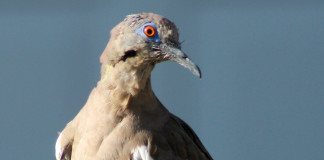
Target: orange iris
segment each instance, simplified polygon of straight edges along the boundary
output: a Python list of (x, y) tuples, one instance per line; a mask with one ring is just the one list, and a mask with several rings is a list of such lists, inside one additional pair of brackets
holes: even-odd
[(149, 37), (153, 37), (156, 33), (155, 28), (151, 26), (146, 26), (143, 31), (146, 36)]

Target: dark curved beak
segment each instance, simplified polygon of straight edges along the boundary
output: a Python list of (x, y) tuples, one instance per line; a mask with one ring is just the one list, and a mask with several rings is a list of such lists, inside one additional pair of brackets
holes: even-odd
[(166, 46), (162, 46), (164, 47), (161, 47), (162, 52), (165, 54), (165, 58), (169, 60), (174, 61), (186, 68), (190, 70), (193, 74), (197, 76), (201, 79), (202, 75), (201, 76), (201, 72), (198, 66), (183, 52), (180, 49), (172, 47)]

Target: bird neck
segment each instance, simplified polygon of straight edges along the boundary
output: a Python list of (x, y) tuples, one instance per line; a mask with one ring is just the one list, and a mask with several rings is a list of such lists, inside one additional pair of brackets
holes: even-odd
[(101, 70), (101, 80), (97, 84), (109, 90), (113, 90), (111, 89), (117, 90), (126, 94), (131, 94), (129, 95), (135, 96), (141, 92), (144, 91), (148, 92), (152, 92), (150, 78), (151, 71), (153, 70), (154, 66), (155, 65), (150, 64), (138, 66), (131, 65), (125, 62), (121, 62), (114, 65), (114, 66), (107, 64), (103, 64)]
[(126, 110), (130, 111), (135, 110), (151, 110), (155, 108), (160, 108), (160, 103), (156, 97), (152, 90), (150, 78), (150, 74), (154, 67), (155, 66), (148, 66), (145, 68), (139, 68), (131, 67), (125, 64), (112, 66), (107, 64), (103, 64), (101, 74), (101, 79), (98, 83), (96, 88), (102, 92), (106, 93), (106, 99), (118, 110), (123, 112)]

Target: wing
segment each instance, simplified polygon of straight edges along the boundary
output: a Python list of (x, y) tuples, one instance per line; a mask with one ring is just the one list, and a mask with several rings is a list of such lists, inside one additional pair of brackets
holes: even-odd
[(213, 160), (213, 159), (200, 140), (191, 127), (182, 120), (176, 116), (172, 114), (171, 114), (170, 118), (177, 122), (178, 126), (182, 128), (192, 140), (197, 146), (201, 151), (202, 152), (204, 153), (207, 158), (207, 159), (212, 160)]
[(65, 143), (63, 138), (62, 138), (63, 136), (61, 132), (56, 142), (55, 149), (55, 155), (57, 160), (71, 160), (72, 144), (73, 143), (67, 142), (69, 143)]
[(60, 133), (58, 138), (56, 142), (55, 148), (55, 152), (56, 160), (71, 160), (72, 150), (72, 146), (74, 138), (75, 129), (75, 125), (72, 120), (71, 122), (67, 124), (63, 131)]

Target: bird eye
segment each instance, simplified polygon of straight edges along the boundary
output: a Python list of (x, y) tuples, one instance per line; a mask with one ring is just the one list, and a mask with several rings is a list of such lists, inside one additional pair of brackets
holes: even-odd
[(147, 26), (145, 26), (143, 30), (144, 34), (148, 37), (152, 37), (155, 36), (156, 32), (155, 28), (149, 25)]
[(160, 40), (159, 34), (157, 30), (157, 28), (155, 24), (151, 22), (149, 22), (145, 24), (140, 27), (136, 30), (136, 33), (146, 40), (157, 43), (161, 43), (161, 38)]

